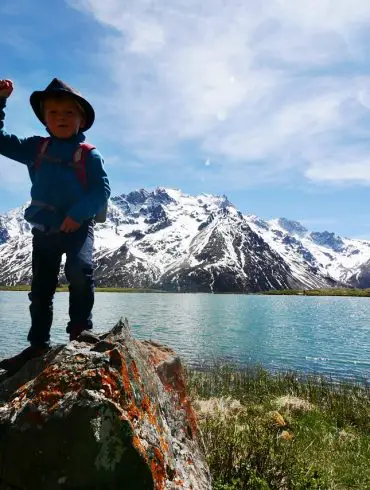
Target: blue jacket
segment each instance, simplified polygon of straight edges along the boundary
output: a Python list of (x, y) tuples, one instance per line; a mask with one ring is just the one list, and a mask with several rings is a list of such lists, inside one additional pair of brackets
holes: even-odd
[[(6, 98), (0, 98), (0, 153), (6, 157), (27, 165), (32, 182), (31, 193), (31, 199), (53, 206), (55, 212), (39, 206), (31, 205), (25, 210), (25, 220), (59, 229), (66, 215), (80, 223), (94, 217), (105, 204), (110, 195), (110, 187), (107, 175), (104, 169), (102, 155), (95, 149), (90, 151), (86, 159), (87, 188), (83, 187), (76, 175), (76, 171), (67, 165), (59, 164), (44, 159), (36, 173), (33, 168), (40, 145), (41, 137), (35, 136), (24, 138), (19, 138), (13, 134), (9, 134), (4, 131), (4, 125)], [(81, 142), (85, 141), (85, 136), (82, 132), (68, 139), (61, 139), (51, 136), (51, 141), (46, 151), (48, 155), (61, 159), (67, 163), (72, 161), (75, 152)]]

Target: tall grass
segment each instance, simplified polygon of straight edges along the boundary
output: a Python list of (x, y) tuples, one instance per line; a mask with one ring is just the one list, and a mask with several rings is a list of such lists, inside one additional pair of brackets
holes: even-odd
[(339, 383), (319, 377), (300, 376), (295, 373), (272, 374), (259, 367), (255, 367), (239, 371), (231, 367), (216, 367), (206, 371), (188, 371), (188, 380), (191, 396), (198, 413), (208, 461), (212, 473), (214, 490), (252, 489), (256, 490), (351, 489), (365, 490), (370, 488), (370, 387), (364, 383)]

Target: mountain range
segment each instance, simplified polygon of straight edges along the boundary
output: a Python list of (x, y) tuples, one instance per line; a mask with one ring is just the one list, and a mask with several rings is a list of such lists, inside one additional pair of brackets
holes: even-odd
[[(94, 255), (96, 285), (102, 286), (162, 289), (168, 291), (195, 292), (256, 292), (274, 289), (304, 289), (334, 287), (370, 287), (370, 241), (345, 238), (328, 231), (309, 231), (298, 222), (282, 218), (270, 220), (265, 220), (253, 215), (243, 215), (226, 197), (203, 194), (196, 196), (187, 195), (176, 189), (158, 188), (153, 191), (141, 189), (114, 197), (110, 200), (106, 223), (95, 225), (95, 250)], [(31, 279), (32, 236), (30, 226), (23, 218), (25, 205), (0, 216), (0, 285), (13, 285), (29, 283)], [(62, 263), (60, 282), (65, 282)]]

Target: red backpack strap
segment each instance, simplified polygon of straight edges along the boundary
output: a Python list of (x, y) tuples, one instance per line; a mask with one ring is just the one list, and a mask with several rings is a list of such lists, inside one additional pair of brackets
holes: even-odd
[(40, 140), (34, 164), (34, 168), (37, 172), (41, 164), (42, 160), (42, 156), (45, 154), (50, 142), (51, 138), (49, 137), (44, 137), (46, 138), (41, 137)]
[(88, 153), (96, 147), (88, 143), (81, 143), (75, 152), (73, 158), (73, 163), (77, 165), (75, 165), (77, 178), (86, 189), (87, 185), (86, 160)]

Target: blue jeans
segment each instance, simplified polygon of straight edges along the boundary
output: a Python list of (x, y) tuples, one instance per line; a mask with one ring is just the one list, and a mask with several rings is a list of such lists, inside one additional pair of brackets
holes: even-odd
[(27, 339), (33, 344), (44, 344), (50, 340), (50, 333), (53, 317), (53, 298), (57, 286), (62, 256), (66, 253), (65, 273), (69, 286), (69, 311), (70, 321), (67, 327), (67, 333), (74, 331), (80, 331), (92, 328), (92, 310), (94, 302), (94, 284), (92, 255), (93, 255), (94, 236), (93, 223), (89, 221), (83, 223), (79, 229), (70, 233), (61, 232), (51, 233), (45, 233), (35, 228), (32, 230), (33, 238), (32, 267), (33, 276), (31, 286), (30, 301), (31, 327)]

